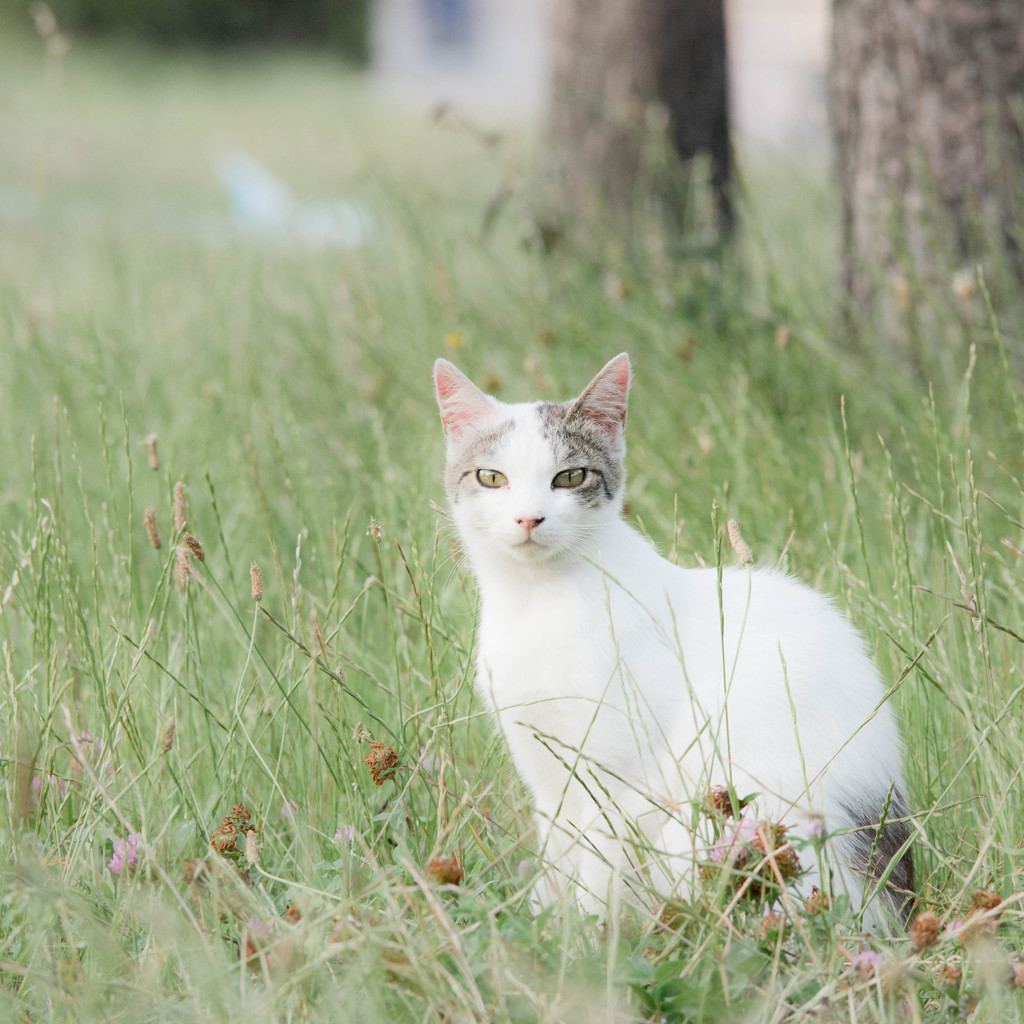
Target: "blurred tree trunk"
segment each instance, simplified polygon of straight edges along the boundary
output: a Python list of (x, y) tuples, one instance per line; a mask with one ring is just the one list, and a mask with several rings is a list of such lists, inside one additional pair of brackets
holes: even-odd
[(834, 0), (831, 69), (831, 103), (842, 208), (841, 282), (851, 323), (860, 323), (911, 349), (904, 354), (917, 359), (911, 327), (919, 299), (939, 285), (948, 295), (955, 268), (995, 257), (1021, 275), (1021, 229), (1024, 199), (1024, 0)]
[(687, 187), (679, 165), (705, 152), (710, 158), (710, 178), (719, 227), (728, 230), (733, 221), (730, 197), (731, 159), (728, 110), (724, 0), (555, 0), (553, 16), (553, 65), (549, 134), (558, 192), (569, 213), (590, 221), (607, 218), (617, 230), (632, 234), (655, 210), (677, 227), (682, 223)]

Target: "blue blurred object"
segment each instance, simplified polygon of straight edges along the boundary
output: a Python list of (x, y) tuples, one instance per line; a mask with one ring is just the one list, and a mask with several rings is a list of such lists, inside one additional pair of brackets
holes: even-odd
[(426, 18), (429, 26), (431, 40), (434, 44), (449, 47), (463, 47), (469, 44), (472, 33), (472, 13), (470, 0), (424, 0)]
[(258, 229), (269, 230), (279, 230), (286, 226), (294, 211), (294, 201), (288, 188), (247, 153), (239, 149), (226, 151), (218, 157), (215, 164), (217, 176), (226, 193), (234, 215), (244, 223)]
[(220, 154), (215, 162), (216, 174), (226, 194), (236, 223), (243, 229), (274, 243), (312, 248), (330, 248), (347, 249), (359, 247), (367, 241), (372, 231), (370, 214), (362, 204), (346, 200), (330, 200), (298, 204), (287, 186), (250, 155), (241, 149), (231, 149)]

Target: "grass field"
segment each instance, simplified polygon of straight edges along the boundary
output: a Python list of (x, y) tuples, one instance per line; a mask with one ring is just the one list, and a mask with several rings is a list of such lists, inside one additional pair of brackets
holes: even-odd
[[(855, 348), (833, 329), (831, 302), (835, 242), (826, 168), (748, 156), (742, 241), (726, 257), (674, 252), (654, 238), (644, 252), (587, 258), (567, 245), (544, 255), (523, 180), (529, 134), (509, 132), (496, 142), (389, 107), (360, 80), (324, 62), (288, 55), (215, 59), (74, 46), (64, 58), (46, 57), (39, 40), (9, 32), (0, 43), (0, 761), (0, 1019), (99, 1021), (1024, 1021), (1024, 919), (1024, 738), (1020, 729), (1024, 643), (1024, 416), (1019, 391), (1024, 315), (992, 265), (993, 312), (975, 278), (919, 296), (935, 353), (929, 381), (900, 367), (883, 341)], [(716, 884), (660, 921), (638, 912), (604, 926), (569, 909), (535, 914), (527, 897), (538, 867), (527, 800), (471, 691), (473, 585), (453, 567), (441, 485), (442, 438), (430, 388), (430, 362), (445, 354), (504, 398), (568, 398), (619, 350), (629, 350), (636, 372), (629, 426), (630, 513), (658, 545), (685, 565), (736, 560), (721, 536), (733, 517), (756, 555), (832, 593), (866, 635), (904, 723), (922, 908), (936, 912), (943, 930), (929, 949), (864, 936), (846, 909), (790, 906), (766, 926), (761, 910)], [(212, 173), (218, 151), (245, 148), (308, 199), (350, 198), (371, 212), (372, 237), (355, 250), (304, 248), (242, 230), (232, 219)], [(397, 752), (397, 770), (378, 787), (370, 774), (371, 740)], [(490, 200), (506, 185), (511, 197), (485, 238), (480, 232)], [(185, 529), (203, 545), (205, 561), (179, 553)], [(188, 507), (176, 529), (172, 504), (180, 480)], [(163, 543), (154, 550), (144, 520), (150, 506)], [(262, 568), (262, 599), (251, 596), (250, 563)]]

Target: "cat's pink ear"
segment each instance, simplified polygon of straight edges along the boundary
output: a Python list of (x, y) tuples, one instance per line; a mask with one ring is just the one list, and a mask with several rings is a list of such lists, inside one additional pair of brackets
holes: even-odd
[(435, 392), (445, 433), (451, 438), (457, 438), (467, 431), (473, 429), (494, 415), (494, 402), (453, 364), (445, 359), (437, 359), (434, 365), (434, 378)]
[(621, 353), (608, 362), (594, 378), (575, 402), (571, 411), (575, 414), (580, 414), (602, 427), (613, 437), (618, 436), (625, 426), (630, 378), (630, 365), (628, 355)]

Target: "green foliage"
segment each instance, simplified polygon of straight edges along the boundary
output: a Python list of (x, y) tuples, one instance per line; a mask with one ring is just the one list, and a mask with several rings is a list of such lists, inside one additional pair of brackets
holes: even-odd
[[(1023, 321), (1010, 296), (933, 294), (934, 316), (959, 305), (929, 383), (889, 360), (885, 346), (855, 355), (831, 332), (828, 197), (819, 178), (748, 158), (752, 199), (736, 252), (682, 256), (655, 235), (644, 253), (579, 254), (566, 239), (546, 253), (515, 170), (522, 157), (512, 136), (497, 144), (391, 112), (331, 68), (290, 61), (147, 60), (75, 45), (65, 58), (12, 49), (3, 54), (16, 101), (2, 107), (0, 297), (0, 1015), (5, 1019), (480, 1021), (1021, 1021), (1022, 732), (1022, 443), (1017, 389)], [(942, 919), (933, 946), (865, 937), (849, 907), (782, 896), (768, 919), (738, 877), (713, 871), (685, 903), (594, 920), (567, 908), (535, 909), (528, 894), (540, 869), (527, 802), (471, 689), (475, 595), (452, 555), (440, 481), (442, 441), (429, 383), (430, 360), (443, 352), (505, 398), (565, 398), (620, 349), (633, 355), (636, 377), (629, 422), (630, 514), (664, 550), (686, 565), (733, 557), (709, 524), (735, 518), (760, 564), (777, 564), (830, 592), (866, 633), (904, 723), (921, 897)], [(210, 141), (224, 142), (224, 125), (304, 195), (360, 197), (373, 210), (375, 236), (358, 251), (311, 250), (252, 239), (231, 223), (209, 181)], [(430, 863), (458, 854), (459, 884), (437, 882)], [(482, 241), (479, 229), (495, 193), (510, 197)], [(187, 484), (186, 524), (174, 524), (176, 481)], [(178, 554), (185, 530), (202, 544), (204, 559)], [(366, 755), (394, 751), (376, 785)], [(163, 542), (154, 550), (144, 524), (151, 505)], [(250, 562), (263, 568), (262, 599), (251, 597)], [(148, 435), (157, 434), (158, 468), (150, 469)]]
[[(49, 5), (61, 27), (77, 35), (114, 35), (160, 45), (211, 47), (250, 45), (298, 45), (331, 49), (362, 65), (369, 56), (369, 0), (52, 0)], [(28, 0), (16, 0), (23, 11), (28, 13), (34, 4)]]

